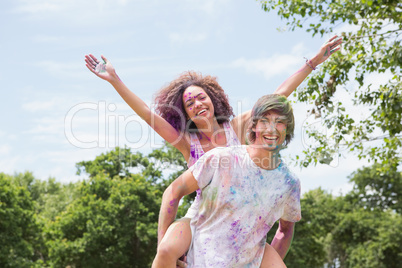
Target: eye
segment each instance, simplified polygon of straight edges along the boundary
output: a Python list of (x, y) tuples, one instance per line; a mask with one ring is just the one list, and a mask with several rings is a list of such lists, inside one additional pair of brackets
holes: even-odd
[(192, 106), (194, 102), (192, 101), (190, 102), (188, 102), (186, 106), (187, 107), (188, 107)]

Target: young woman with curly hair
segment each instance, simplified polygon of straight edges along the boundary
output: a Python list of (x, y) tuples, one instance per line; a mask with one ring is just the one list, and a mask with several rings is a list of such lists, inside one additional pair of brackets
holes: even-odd
[[(95, 56), (90, 54), (85, 56), (86, 65), (89, 70), (99, 77), (109, 82), (132, 109), (155, 130), (158, 134), (182, 153), (189, 166), (193, 165), (204, 153), (216, 147), (233, 146), (246, 143), (246, 136), (247, 128), (252, 112), (248, 111), (231, 119), (234, 114), (227, 97), (215, 78), (211, 76), (203, 76), (198, 73), (189, 71), (182, 74), (156, 94), (156, 112), (153, 111), (121, 81), (111, 63), (104, 56), (102, 64)], [(187, 251), (191, 242), (190, 220), (196, 211), (201, 196), (198, 195), (184, 218), (168, 224), (160, 224), (158, 228), (158, 245), (157, 256), (152, 267), (169, 267), (165, 264), (171, 260), (175, 261)], [(323, 62), (333, 53), (338, 50), (342, 40), (334, 36), (320, 48), (319, 52), (276, 89), (274, 93), (288, 97), (311, 72), (317, 66)], [(280, 256), (270, 245), (266, 244), (266, 247), (262, 264), (275, 263), (279, 268), (284, 266)], [(184, 263), (177, 261), (181, 267)]]

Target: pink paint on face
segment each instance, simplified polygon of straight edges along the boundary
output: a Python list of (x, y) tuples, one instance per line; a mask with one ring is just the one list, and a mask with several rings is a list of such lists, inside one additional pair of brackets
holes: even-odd
[[(183, 106), (188, 116), (193, 122), (197, 124), (197, 120), (205, 120), (204, 118), (214, 117), (214, 109), (213, 104), (209, 96), (201, 87), (195, 86), (190, 86), (183, 92), (183, 96), (182, 98), (183, 102)], [(203, 119), (197, 119), (201, 117)]]
[[(186, 102), (192, 99), (193, 97), (190, 96), (186, 99), (185, 99), (185, 103)], [(185, 97), (186, 98), (186, 95), (184, 95), (184, 99)]]

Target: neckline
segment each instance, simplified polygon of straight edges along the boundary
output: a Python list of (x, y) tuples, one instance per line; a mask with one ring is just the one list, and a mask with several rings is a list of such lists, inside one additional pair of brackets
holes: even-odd
[(252, 166), (257, 169), (261, 171), (274, 171), (282, 167), (283, 165), (283, 160), (280, 158), (279, 157), (280, 162), (278, 166), (276, 168), (272, 169), (265, 169), (260, 167), (254, 162), (249, 154), (248, 149), (247, 151), (247, 146), (249, 145), (242, 145), (242, 146), (244, 149), (247, 156), (246, 156), (251, 163)]
[[(226, 143), (224, 146), (220, 146), (214, 147), (207, 151), (213, 150), (215, 148), (222, 148), (229, 147), (230, 131), (230, 122), (224, 122), (221, 124), (224, 131), (223, 132), (225, 136)], [(192, 141), (193, 142), (199, 146), (203, 153), (207, 153), (204, 150), (199, 138), (200, 136), (203, 137), (204, 135), (209, 139), (204, 133), (198, 132), (196, 133), (190, 133), (190, 134)], [(226, 124), (229, 124), (229, 129), (228, 127)], [(208, 142), (211, 143), (211, 141)]]

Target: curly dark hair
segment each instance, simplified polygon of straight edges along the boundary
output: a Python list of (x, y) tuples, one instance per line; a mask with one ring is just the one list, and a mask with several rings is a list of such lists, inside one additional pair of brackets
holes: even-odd
[(190, 132), (199, 132), (194, 122), (187, 122), (187, 118), (182, 99), (183, 92), (190, 86), (197, 86), (202, 88), (210, 98), (214, 107), (214, 114), (219, 124), (229, 121), (231, 116), (234, 116), (233, 110), (229, 103), (228, 98), (224, 91), (218, 83), (217, 78), (209, 75), (204, 76), (200, 73), (192, 71), (188, 71), (183, 73), (176, 79), (171, 82), (156, 93), (155, 98), (156, 112), (176, 129), (181, 132), (185, 131)]
[(253, 130), (256, 126), (259, 120), (270, 111), (274, 111), (286, 117), (286, 121), (287, 127), (285, 141), (284, 145), (288, 145), (294, 135), (294, 116), (292, 107), (290, 103), (285, 96), (276, 94), (270, 94), (262, 97), (256, 102), (252, 110), (251, 119), (251, 123), (248, 129), (248, 138), (251, 143), (254, 143), (256, 138), (256, 134)]

